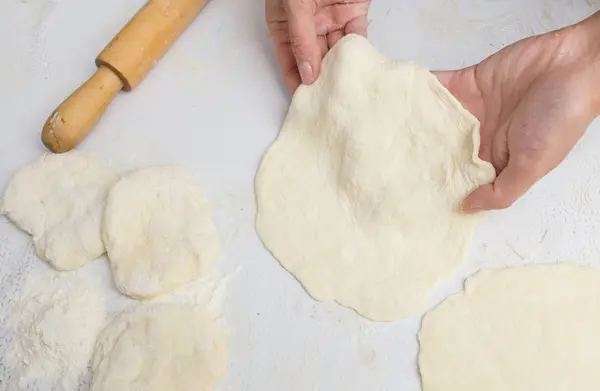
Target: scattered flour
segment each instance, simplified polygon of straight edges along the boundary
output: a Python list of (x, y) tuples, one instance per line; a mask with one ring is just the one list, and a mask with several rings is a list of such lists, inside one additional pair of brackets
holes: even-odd
[(74, 391), (78, 389), (81, 375), (86, 372), (96, 338), (105, 323), (106, 311), (103, 299), (94, 281), (76, 273), (60, 273), (46, 270), (43, 276), (35, 274), (28, 278), (15, 303), (14, 308), (8, 315), (6, 324), (12, 337), (6, 356), (0, 359), (11, 371), (12, 375), (7, 385), (9, 390), (16, 389), (50, 389), (58, 391)]

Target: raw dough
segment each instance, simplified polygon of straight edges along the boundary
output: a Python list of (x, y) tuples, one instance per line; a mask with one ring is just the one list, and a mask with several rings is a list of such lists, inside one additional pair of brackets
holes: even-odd
[(207, 313), (190, 307), (162, 305), (132, 314), (128, 313), (118, 316), (100, 335), (96, 346), (92, 365), (93, 371), (92, 391), (211, 391), (225, 373), (227, 365), (227, 352), (223, 336), (215, 326)]
[(362, 36), (350, 35), (340, 41), (325, 58), (322, 73), (314, 85), (300, 87), (295, 94), (280, 136), (264, 157), (256, 179), (258, 208), (257, 227), (261, 240), (286, 269), (295, 275), (314, 298), (323, 301), (334, 300), (374, 320), (390, 321), (420, 311), (436, 282), (451, 273), (460, 260), (481, 217), (460, 213), (460, 203), (475, 187), (492, 182), (496, 173), (491, 165), (479, 159), (479, 122), (425, 69), (412, 63), (391, 61), (380, 54)]
[(591, 268), (565, 264), (560, 265), (525, 267), (482, 272), (467, 281), (464, 293), (453, 296), (425, 316), (419, 336), (421, 350), (419, 359), (424, 391), (469, 391), (474, 390), (497, 391), (585, 391), (600, 390), (600, 372), (597, 367), (600, 362), (600, 271)]
[(20, 170), (13, 178), (6, 189), (2, 211), (20, 228), (32, 235), (38, 255), (59, 270), (73, 270), (102, 255), (106, 251), (101, 239), (101, 221), (106, 195), (109, 189), (118, 179), (117, 174), (75, 151), (74, 151), (60, 155), (46, 154), (36, 161)]
[[(106, 315), (105, 304), (101, 288), (95, 279), (82, 274), (50, 272), (43, 268), (41, 273), (33, 272), (29, 269), (21, 269), (21, 273), (29, 275), (23, 287), (16, 294), (9, 297), (4, 296), (1, 306), (13, 308), (5, 319), (0, 313), (0, 344), (9, 343), (6, 354), (0, 354), (0, 385), (4, 385), (3, 391), (16, 390), (29, 391), (38, 390), (71, 391), (83, 389), (78, 386), (87, 373), (88, 365), (92, 355), (97, 335), (105, 325)], [(2, 288), (6, 288), (4, 278)]]
[(193, 182), (192, 176), (184, 169), (172, 166), (146, 168), (126, 176), (111, 189), (107, 201), (103, 230), (103, 237), (108, 253), (115, 283), (121, 292), (131, 297), (141, 299), (150, 298), (170, 291), (205, 274), (210, 270), (219, 250), (219, 241), (208, 204), (201, 191)]

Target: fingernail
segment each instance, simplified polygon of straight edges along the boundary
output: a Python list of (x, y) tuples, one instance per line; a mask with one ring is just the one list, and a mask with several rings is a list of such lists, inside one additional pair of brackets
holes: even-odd
[(303, 62), (298, 65), (298, 66), (299, 73), (303, 84), (308, 84), (312, 83), (313, 79), (313, 70), (311, 66), (308, 62)]

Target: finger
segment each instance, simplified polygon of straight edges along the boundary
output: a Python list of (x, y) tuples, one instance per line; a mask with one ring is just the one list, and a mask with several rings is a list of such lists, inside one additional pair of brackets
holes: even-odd
[(348, 34), (356, 34), (361, 35), (366, 38), (367, 34), (367, 28), (369, 24), (366, 14), (357, 18), (356, 18), (347, 23), (343, 33)]
[(301, 83), (301, 79), (297, 67), (295, 58), (292, 52), (291, 46), (287, 43), (276, 43), (276, 52), (277, 58), (281, 68), (282, 73), (284, 77), (284, 81), (288, 89), (293, 93)]
[(295, 68), (284, 74), (284, 82), (286, 86), (290, 91), (293, 94), (296, 90), (302, 83), (301, 78), (298, 72), (297, 68)]
[(327, 37), (321, 36), (319, 38), (319, 45), (321, 53), (321, 58), (324, 58), (330, 48), (328, 45), (328, 41)]
[(502, 170), (494, 182), (480, 187), (473, 191), (464, 201), (462, 205), (463, 211), (467, 213), (475, 213), (480, 211), (502, 209), (508, 208), (520, 197), (534, 185), (536, 181), (542, 177), (543, 173), (536, 172), (535, 165), (529, 165), (518, 163), (514, 160), (510, 160), (506, 168)]
[(287, 21), (286, 12), (283, 2), (280, 0), (265, 0), (265, 15), (267, 24), (274, 22), (280, 22)]
[[(295, 91), (302, 82), (297, 66), (295, 57), (292, 52), (289, 42), (278, 43), (277, 40), (275, 45), (277, 58), (279, 64), (283, 75), (286, 86), (293, 94)], [(321, 57), (324, 57), (328, 50), (327, 41), (325, 37), (319, 37), (319, 44)]]
[[(348, 24), (356, 19), (365, 20), (366, 25), (366, 15), (368, 11), (368, 3), (361, 3), (359, 4), (350, 4), (336, 5), (325, 8), (317, 13), (315, 20), (316, 31), (318, 35), (325, 35), (338, 30), (345, 32), (345, 28)], [(346, 32), (347, 35), (352, 32), (363, 35), (365, 34), (354, 31)]]
[(320, 0), (319, 4), (323, 7), (331, 6), (336, 5), (354, 4), (361, 3), (366, 3), (366, 4), (370, 3), (370, 1), (360, 0)]
[(270, 36), (275, 44), (286, 43), (290, 43), (289, 34), (289, 29), (287, 21), (279, 22), (281, 21), (274, 21), (269, 23), (268, 27)]
[(450, 89), (450, 83), (452, 79), (452, 77), (455, 72), (456, 71), (433, 71), (432, 73), (435, 75), (440, 82), (446, 89)]
[(289, 20), (289, 35), (292, 51), (295, 57), (300, 76), (304, 84), (311, 84), (315, 81), (320, 69), (321, 57), (321, 53), (315, 28), (314, 3), (312, 0), (297, 0), (293, 1), (287, 1)]
[(355, 18), (347, 23), (345, 29), (345, 34), (357, 34), (362, 36), (367, 37), (368, 20), (366, 15)]
[(327, 44), (329, 49), (331, 49), (343, 36), (343, 32), (339, 30), (335, 30), (337, 31), (330, 32), (327, 36)]
[(475, 76), (475, 67), (469, 67), (453, 71), (434, 71), (432, 72), (446, 89), (450, 91), (455, 98), (471, 113), (483, 124), (485, 123), (485, 109), (481, 92), (477, 84)]

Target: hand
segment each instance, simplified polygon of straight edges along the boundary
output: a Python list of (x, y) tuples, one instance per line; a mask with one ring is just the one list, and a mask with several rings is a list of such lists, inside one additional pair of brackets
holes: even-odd
[(312, 84), (319, 74), (322, 59), (328, 50), (332, 47), (345, 35), (354, 33), (366, 36), (367, 28), (367, 14), (370, 0), (266, 0), (266, 18), (270, 33), (275, 45), (278, 59), (283, 73), (286, 85), (293, 92), (301, 83)]
[(584, 133), (588, 125), (599, 114), (600, 64), (600, 47), (596, 48), (600, 36), (599, 21), (592, 18), (581, 25), (522, 40), (505, 48), (477, 65), (457, 71), (435, 73), (438, 78), (462, 104), (481, 121), (481, 141), (480, 158), (492, 163), (498, 175), (494, 183), (478, 188), (463, 201), (463, 210), (467, 212), (505, 208), (511, 205), (537, 181), (556, 167), (567, 155)]

